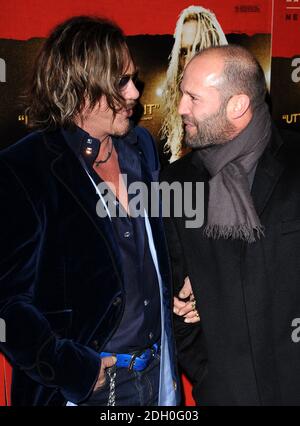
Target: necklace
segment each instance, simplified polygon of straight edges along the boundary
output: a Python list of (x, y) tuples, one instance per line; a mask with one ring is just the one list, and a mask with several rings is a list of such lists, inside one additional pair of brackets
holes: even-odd
[[(111, 138), (111, 147), (110, 151), (108, 151), (106, 158), (103, 160), (99, 160), (94, 162), (96, 167), (97, 167), (101, 164), (106, 163), (108, 161), (112, 154), (113, 148), (113, 143)], [(104, 142), (110, 135), (107, 135), (101, 142), (100, 140), (100, 144)]]

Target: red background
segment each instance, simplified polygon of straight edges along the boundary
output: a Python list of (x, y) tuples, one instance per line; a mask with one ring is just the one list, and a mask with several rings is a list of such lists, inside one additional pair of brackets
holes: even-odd
[[(174, 24), (177, 20), (179, 13), (188, 6), (194, 4), (209, 8), (216, 14), (225, 33), (245, 32), (249, 35), (257, 33), (270, 33), (272, 14), (272, 0), (251, 1), (247, 0), (228, 0), (224, 1), (216, 0), (203, 0), (199, 1), (187, 0), (120, 0), (116, 1), (112, 0), (64, 0), (45, 2), (38, 0), (12, 0), (1, 2), (0, 29), (0, 38), (27, 39), (33, 37), (45, 37), (51, 28), (60, 21), (68, 17), (80, 14), (100, 14), (113, 20), (121, 26), (127, 35), (142, 34), (172, 34), (174, 30)], [(248, 6), (253, 3), (260, 8), (260, 13), (236, 13), (236, 8), (244, 5)]]
[[(300, 3), (295, 1), (279, 0), (274, 0), (274, 12), (272, 30), (272, 57), (276, 57), (289, 58), (300, 54), (299, 38), (300, 34)], [(291, 19), (286, 19), (288, 14)], [(298, 19), (293, 19), (295, 14)]]

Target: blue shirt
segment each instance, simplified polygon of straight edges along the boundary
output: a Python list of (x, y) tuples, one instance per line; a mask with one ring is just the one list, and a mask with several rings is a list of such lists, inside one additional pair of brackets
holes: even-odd
[[(152, 345), (160, 339), (161, 327), (159, 286), (157, 276), (150, 251), (148, 239), (145, 227), (144, 217), (118, 217), (111, 216), (112, 227), (119, 249), (122, 263), (125, 298), (125, 309), (120, 324), (111, 339), (102, 350), (117, 353), (128, 353), (142, 350)], [(66, 141), (97, 186), (102, 181), (93, 168), (93, 164), (98, 154), (100, 146), (100, 141), (92, 137), (86, 132), (77, 126), (74, 130), (63, 130)], [(127, 184), (141, 180), (139, 151), (133, 148), (137, 138), (133, 131), (124, 137), (113, 138), (113, 143), (118, 155), (120, 169), (122, 174), (127, 174)], [(117, 203), (117, 211), (122, 207)], [(129, 195), (129, 203), (132, 196)]]

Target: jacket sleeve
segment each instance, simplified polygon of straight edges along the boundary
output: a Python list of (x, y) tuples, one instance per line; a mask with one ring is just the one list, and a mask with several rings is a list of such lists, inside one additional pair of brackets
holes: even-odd
[(4, 162), (0, 161), (0, 198), (1, 202), (0, 219), (0, 318), (5, 322), (6, 330), (6, 340), (0, 344), (0, 348), (14, 366), (24, 371), (28, 376), (42, 385), (59, 389), (67, 400), (77, 403), (87, 398), (97, 380), (100, 364), (99, 354), (91, 349), (68, 339), (60, 338), (55, 334), (43, 313), (34, 303), (35, 295), (35, 285), (39, 275), (38, 266), (39, 248), (42, 232), (42, 225), (31, 201), (23, 185), (13, 171)]
[[(174, 314), (174, 327), (177, 351), (178, 361), (183, 370), (194, 385), (194, 389), (201, 382), (206, 370), (207, 358), (201, 323), (189, 324), (184, 322), (183, 318)], [(171, 216), (170, 218), (164, 218), (164, 222), (170, 257), (172, 270), (174, 296), (178, 294), (183, 285), (185, 276), (189, 275), (187, 269), (183, 251), (174, 220)]]

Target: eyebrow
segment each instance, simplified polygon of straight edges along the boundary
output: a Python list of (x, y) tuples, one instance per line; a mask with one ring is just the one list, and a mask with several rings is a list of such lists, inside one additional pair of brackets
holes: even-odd
[(135, 65), (137, 64), (132, 63), (133, 67), (132, 73), (130, 73), (128, 72), (130, 68), (131, 64), (128, 64), (126, 68), (122, 74), (123, 75), (131, 75), (135, 74), (139, 72), (139, 67)]
[(181, 93), (183, 93), (187, 94), (192, 97), (199, 98), (201, 98), (201, 95), (196, 93), (191, 92), (187, 90), (183, 91), (181, 84), (179, 88), (179, 89)]
[(139, 73), (139, 70), (138, 69), (134, 69), (133, 72), (129, 73), (127, 73), (127, 72), (121, 75), (120, 78), (125, 77), (137, 77)]

